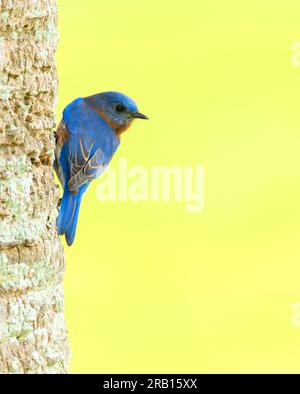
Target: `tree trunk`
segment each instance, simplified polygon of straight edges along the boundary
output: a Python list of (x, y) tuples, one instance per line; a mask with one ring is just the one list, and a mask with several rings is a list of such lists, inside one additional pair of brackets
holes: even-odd
[(0, 373), (66, 373), (68, 364), (69, 352), (64, 319), (63, 302), (63, 285), (64, 261), (63, 250), (57, 235), (55, 224), (59, 191), (54, 182), (52, 167), (54, 140), (53, 136), (54, 122), (54, 112), (57, 84), (54, 56), (57, 42), (56, 17), (56, 0), (0, 0)]

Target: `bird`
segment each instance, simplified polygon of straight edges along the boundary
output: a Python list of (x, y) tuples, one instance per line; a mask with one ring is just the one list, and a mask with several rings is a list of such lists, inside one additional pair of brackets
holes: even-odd
[(133, 99), (119, 92), (109, 91), (86, 97), (79, 97), (64, 108), (62, 119), (55, 133), (55, 139), (56, 145), (55, 150), (54, 169), (63, 188), (63, 194), (56, 223), (59, 235), (65, 235), (67, 245), (71, 246), (74, 242), (81, 201), (83, 196), (91, 182), (102, 174), (109, 164), (120, 143), (121, 136), (130, 126), (135, 119), (149, 119), (146, 115), (140, 113), (136, 104)]

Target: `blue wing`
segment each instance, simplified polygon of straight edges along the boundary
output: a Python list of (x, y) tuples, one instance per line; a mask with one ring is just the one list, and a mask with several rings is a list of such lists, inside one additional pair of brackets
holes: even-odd
[(109, 163), (119, 143), (115, 133), (99, 115), (96, 111), (87, 105), (83, 99), (76, 99), (73, 103), (66, 107), (63, 115), (63, 119), (69, 133), (69, 137), (65, 144), (66, 166), (66, 177), (70, 182), (70, 186), (72, 186), (72, 191), (75, 192), (75, 185), (77, 184), (78, 188), (82, 185), (100, 175)]
[(66, 234), (66, 239), (69, 246), (73, 242), (75, 235), (80, 205), (82, 197), (88, 186), (91, 181), (101, 175), (109, 163), (113, 155), (119, 144), (119, 141), (114, 132), (99, 115), (96, 111), (91, 108), (85, 103), (84, 99), (78, 99), (66, 107), (63, 114), (63, 123), (68, 133), (68, 137), (64, 142), (62, 146), (57, 148), (57, 158), (59, 162), (60, 178), (64, 188), (64, 193), (59, 215), (57, 221), (57, 225), (59, 234)]

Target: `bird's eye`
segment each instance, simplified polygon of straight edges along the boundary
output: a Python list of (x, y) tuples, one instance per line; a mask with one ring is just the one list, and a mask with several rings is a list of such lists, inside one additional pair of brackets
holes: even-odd
[(125, 108), (126, 110), (125, 106), (121, 105), (123, 104), (118, 104), (117, 106), (116, 104), (116, 108), (115, 106), (116, 111), (120, 113), (125, 112)]

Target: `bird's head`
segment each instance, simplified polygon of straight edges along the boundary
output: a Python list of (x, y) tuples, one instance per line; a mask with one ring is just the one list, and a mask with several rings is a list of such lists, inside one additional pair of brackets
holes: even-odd
[(102, 118), (119, 134), (125, 131), (131, 124), (134, 119), (148, 119), (148, 117), (139, 112), (136, 104), (133, 99), (121, 93), (117, 92), (104, 92), (86, 98), (87, 102), (94, 107)]

